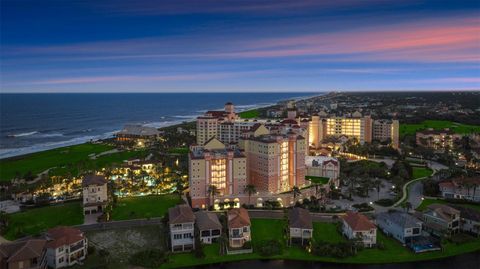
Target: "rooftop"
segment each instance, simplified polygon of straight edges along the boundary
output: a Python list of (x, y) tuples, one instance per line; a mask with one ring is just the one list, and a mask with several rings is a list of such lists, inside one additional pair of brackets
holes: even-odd
[(35, 258), (41, 257), (43, 252), (44, 247), (47, 241), (43, 239), (31, 239), (24, 241), (17, 241), (8, 243), (4, 243), (0, 244), (0, 254), (1, 260), (5, 260), (9, 263), (14, 262), (27, 260)]
[(189, 205), (185, 204), (181, 204), (183, 205), (178, 205), (172, 208), (169, 208), (169, 220), (171, 224), (178, 224), (183, 223), (194, 222), (195, 220), (195, 216), (192, 211), (192, 210)]
[(80, 241), (84, 239), (83, 232), (78, 229), (70, 227), (63, 226), (59, 226), (48, 230), (46, 234), (48, 241), (47, 248), (57, 248), (64, 245), (68, 245), (73, 244)]
[(248, 212), (245, 208), (233, 208), (235, 209), (230, 209), (228, 212), (228, 228), (241, 228), (246, 226), (250, 226), (251, 224)]
[(219, 229), (223, 228), (216, 214), (212, 212), (202, 211), (198, 211), (194, 213), (196, 220), (197, 227), (201, 230), (209, 230)]
[(108, 183), (108, 181), (104, 176), (100, 175), (89, 174), (89, 175), (84, 176), (83, 180), (82, 181), (82, 186), (85, 187), (93, 185), (97, 185), (100, 186)]
[(343, 219), (347, 224), (349, 226), (355, 231), (367, 231), (373, 229), (377, 228), (376, 227), (366, 216), (360, 213), (349, 211), (347, 211), (346, 215), (342, 217)]
[(405, 228), (416, 227), (420, 225), (421, 227), (421, 221), (418, 220), (418, 219), (411, 215), (405, 212), (396, 211), (392, 211), (390, 212), (386, 212), (380, 213), (375, 217), (378, 219), (389, 220), (394, 223), (401, 227)]
[(289, 227), (291, 228), (312, 229), (313, 229), (312, 219), (310, 214), (308, 210), (302, 208), (296, 207), (289, 211), (289, 216), (288, 214), (289, 220)]

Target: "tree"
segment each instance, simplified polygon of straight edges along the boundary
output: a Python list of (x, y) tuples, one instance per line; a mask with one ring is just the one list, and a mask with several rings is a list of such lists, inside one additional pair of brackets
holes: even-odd
[(248, 194), (248, 202), (250, 206), (251, 203), (251, 195), (255, 193), (256, 193), (256, 189), (254, 185), (250, 184), (249, 184), (245, 186), (244, 192)]
[(382, 187), (384, 187), (384, 185), (380, 179), (375, 179), (374, 184), (375, 187), (377, 191), (377, 201), (379, 198), (379, 194)]
[(293, 196), (295, 202), (297, 197), (297, 196), (301, 194), (301, 193), (300, 189), (296, 186), (295, 185), (292, 189), (292, 192)]
[(405, 204), (405, 208), (407, 212), (411, 210), (413, 206), (412, 205), (411, 203), (407, 201)]
[(178, 179), (175, 179), (175, 182), (176, 190), (180, 197), (180, 199), (183, 192), (184, 188), (182, 180), (180, 178), (176, 178)]
[(212, 206), (212, 201), (214, 201), (215, 197), (215, 195), (219, 194), (219, 190), (218, 190), (217, 186), (213, 185), (209, 185), (207, 191), (209, 196), (211, 197), (210, 202), (210, 206)]

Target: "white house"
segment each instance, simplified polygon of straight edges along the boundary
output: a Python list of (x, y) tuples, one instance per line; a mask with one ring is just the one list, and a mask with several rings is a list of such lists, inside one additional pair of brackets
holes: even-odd
[(195, 217), (189, 205), (183, 204), (182, 205), (178, 205), (173, 208), (169, 208), (169, 222), (171, 245), (172, 252), (185, 251), (191, 250), (195, 248), (194, 229)]
[(108, 181), (104, 176), (98, 175), (87, 175), (82, 179), (83, 195), (83, 199), (84, 215), (93, 214), (103, 212), (108, 202), (108, 189), (107, 185)]
[(348, 211), (345, 216), (342, 217), (342, 231), (345, 236), (350, 239), (356, 239), (360, 241), (366, 247), (373, 247), (376, 243), (376, 235), (377, 229), (375, 225), (364, 215), (356, 212)]
[(47, 241), (46, 248), (46, 254), (47, 266), (56, 269), (71, 266), (78, 263), (86, 258), (88, 242), (82, 231), (71, 227), (56, 227), (47, 231), (46, 236)]
[(212, 212), (200, 211), (195, 212), (196, 225), (199, 231), (200, 241), (206, 244), (211, 244), (213, 241), (221, 236), (222, 229), (222, 225), (219, 220), (216, 214)]
[(288, 219), (289, 223), (289, 230), (290, 244), (295, 241), (299, 241), (302, 245), (312, 239), (313, 233), (313, 226), (311, 216), (308, 210), (299, 207), (295, 207), (289, 211)]

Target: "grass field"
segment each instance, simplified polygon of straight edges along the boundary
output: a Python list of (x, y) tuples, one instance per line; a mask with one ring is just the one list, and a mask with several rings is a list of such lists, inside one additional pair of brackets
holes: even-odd
[(429, 168), (419, 167), (413, 167), (412, 170), (412, 175), (413, 179), (416, 179), (429, 176), (434, 172)]
[(163, 217), (170, 207), (180, 203), (181, 201), (178, 195), (174, 194), (167, 194), (169, 195), (147, 196), (131, 197), (123, 198), (119, 199), (116, 206), (114, 208), (112, 214), (112, 220), (123, 220), (144, 218), (155, 217)]
[(35, 153), (27, 155), (0, 160), (0, 181), (10, 180), (10, 179), (14, 178), (17, 172), (23, 176), (30, 171), (35, 175), (48, 169), (54, 167), (60, 167), (70, 163), (75, 163), (84, 160), (88, 160), (88, 155), (93, 153), (96, 154), (106, 151), (111, 150), (113, 147), (107, 145), (86, 143), (73, 146), (54, 149)]
[(305, 179), (311, 182), (311, 183), (318, 184), (327, 184), (329, 180), (330, 179), (326, 177), (310, 176), (305, 176)]
[(419, 130), (428, 129), (426, 128), (440, 129), (449, 128), (456, 132), (456, 133), (465, 134), (476, 132), (480, 132), (480, 126), (476, 125), (468, 125), (449, 121), (431, 120), (426, 120), (421, 123), (417, 124), (400, 124), (400, 128), (399, 131), (401, 136), (408, 135), (413, 135)]
[[(430, 199), (424, 199), (417, 209), (417, 210), (422, 211), (426, 209), (427, 207), (428, 206), (432, 204), (448, 204), (448, 202), (444, 200)], [(475, 209), (479, 211), (480, 211), (480, 205), (470, 204), (453, 204), (456, 205), (463, 206), (469, 208)]]
[(239, 113), (239, 116), (244, 119), (257, 118), (258, 118), (260, 113), (259, 112), (257, 109), (253, 109), (253, 110), (244, 111)]
[(189, 148), (187, 147), (179, 147), (177, 148), (172, 148), (168, 150), (169, 153), (178, 154), (188, 154), (189, 152)]
[(83, 224), (83, 214), (80, 202), (76, 202), (74, 203), (68, 203), (52, 206), (30, 209), (23, 212), (15, 213), (9, 215), (10, 219), (10, 222), (4, 236), (6, 239), (11, 240), (27, 235), (34, 235), (53, 227), (61, 225), (69, 226), (74, 225)]
[[(475, 240), (461, 245), (455, 245), (451, 243), (446, 243), (444, 252), (440, 251), (420, 254), (415, 254), (403, 246), (398, 242), (392, 238), (386, 236), (382, 233), (378, 231), (377, 238), (377, 242), (381, 242), (386, 248), (382, 250), (377, 248), (361, 250), (356, 256), (343, 259), (339, 259), (328, 257), (315, 256), (308, 253), (299, 247), (286, 247), (286, 239), (283, 232), (286, 222), (282, 220), (252, 219), (252, 236), (254, 253), (238, 255), (229, 255), (219, 256), (219, 244), (205, 245), (204, 250), (206, 257), (203, 259), (196, 259), (193, 254), (189, 253), (170, 255), (168, 263), (164, 264), (161, 268), (175, 268), (206, 264), (237, 261), (244, 260), (252, 260), (265, 259), (255, 252), (255, 243), (264, 239), (276, 238), (282, 241), (283, 253), (280, 255), (269, 257), (267, 259), (279, 259), (332, 262), (337, 263), (341, 262), (354, 263), (387, 263), (424, 260), (446, 257), (463, 253), (474, 251), (480, 249), (480, 239)], [(334, 223), (314, 223), (314, 240), (319, 240), (336, 243), (346, 240), (338, 232)]]

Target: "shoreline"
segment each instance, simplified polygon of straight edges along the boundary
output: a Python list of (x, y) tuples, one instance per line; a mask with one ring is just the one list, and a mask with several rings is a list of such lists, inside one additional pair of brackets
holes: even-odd
[[(54, 144), (62, 144), (59, 146), (47, 147), (47, 148), (19, 154), (0, 157), (0, 161), (5, 161), (24, 158), (37, 153), (64, 148), (90, 143), (94, 143), (113, 138), (116, 131), (112, 131), (102, 135), (96, 135), (102, 138), (93, 139), (91, 138), (86, 141), (76, 142), (71, 140), (83, 140), (81, 136), (70, 140), (57, 142), (51, 142)], [(306, 100), (326, 95), (328, 94), (328, 92), (320, 93), (313, 93), (312, 91), (312, 95), (306, 96), (301, 96), (293, 98), (283, 99), (274, 102), (267, 105), (241, 105), (244, 106), (249, 106), (249, 108), (237, 111), (238, 113), (258, 109), (263, 109), (277, 105), (280, 102), (289, 100), (300, 101)], [(160, 130), (168, 128), (179, 127), (183, 125), (191, 123), (195, 121), (196, 117), (202, 115), (200, 114), (192, 118), (188, 118), (184, 120), (178, 120), (177, 122), (167, 121), (162, 123), (166, 123), (165, 125), (158, 127), (153, 126), (159, 123), (151, 123), (143, 124), (143, 126), (149, 126), (154, 127)], [(33, 145), (30, 147), (34, 147), (37, 145)]]

